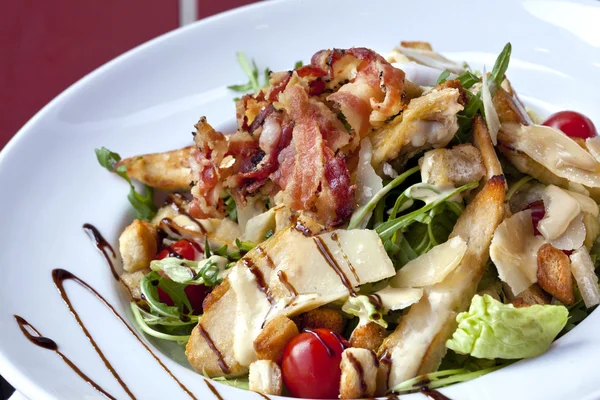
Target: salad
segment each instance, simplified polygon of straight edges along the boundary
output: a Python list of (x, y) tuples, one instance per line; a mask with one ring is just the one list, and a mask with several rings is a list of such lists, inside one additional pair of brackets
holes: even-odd
[[(303, 398), (361, 398), (418, 391), (428, 394), (437, 388), (482, 376), (518, 360), (546, 353), (553, 341), (580, 323), (600, 302), (597, 269), (599, 256), (600, 139), (591, 120), (573, 111), (558, 112), (542, 122), (522, 104), (506, 75), (512, 48), (507, 43), (489, 72), (446, 59), (425, 42), (403, 42), (385, 57), (365, 48), (322, 50), (313, 55), (309, 64), (296, 63), (294, 70), (262, 73), (242, 52), (237, 57), (250, 81), (229, 87), (242, 95), (235, 101), (237, 132), (226, 135), (215, 130), (203, 116), (194, 127), (192, 147), (124, 159), (105, 148), (95, 150), (100, 164), (129, 182), (129, 200), (138, 215), (119, 237), (123, 271), (119, 278), (130, 291), (132, 314), (139, 329), (150, 337), (182, 344), (191, 367), (206, 377), (268, 395), (286, 395)], [(167, 201), (157, 208), (152, 189), (168, 192)], [(145, 185), (139, 191), (132, 179)]]

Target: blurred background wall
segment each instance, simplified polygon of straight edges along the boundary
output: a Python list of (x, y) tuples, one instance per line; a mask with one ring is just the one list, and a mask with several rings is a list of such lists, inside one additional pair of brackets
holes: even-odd
[(34, 114), (66, 88), (91, 71), (124, 52), (159, 35), (177, 28), (181, 25), (242, 5), (252, 3), (257, 0), (2, 0), (0, 12), (0, 149)]

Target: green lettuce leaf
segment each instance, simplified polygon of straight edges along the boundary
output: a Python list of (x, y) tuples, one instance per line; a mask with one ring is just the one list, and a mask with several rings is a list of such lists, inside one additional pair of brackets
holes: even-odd
[(481, 296), (475, 295), (468, 311), (460, 313), (457, 317), (458, 327), (451, 338), (446, 343), (446, 347), (460, 354), (469, 354), (473, 357), (491, 359), (499, 358), (510, 359), (528, 358), (538, 356), (546, 351), (567, 322), (568, 316), (568, 310), (564, 306), (542, 305), (535, 305), (516, 309), (512, 304), (504, 304), (487, 295)]

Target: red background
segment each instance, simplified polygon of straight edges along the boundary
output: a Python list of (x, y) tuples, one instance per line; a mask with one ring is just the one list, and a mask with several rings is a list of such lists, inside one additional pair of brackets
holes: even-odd
[[(89, 72), (122, 53), (161, 34), (177, 28), (179, 24), (179, 1), (173, 0), (7, 0), (3, 5), (0, 15), (0, 149), (40, 109), (62, 91)], [(254, 2), (253, 0), (198, 0), (198, 19), (238, 6)]]

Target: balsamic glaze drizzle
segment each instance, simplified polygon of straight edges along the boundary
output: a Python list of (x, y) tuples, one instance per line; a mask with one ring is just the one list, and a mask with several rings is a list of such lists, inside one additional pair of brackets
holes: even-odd
[(207, 232), (202, 223), (193, 217), (188, 213), (183, 205), (183, 202), (185, 199), (183, 195), (179, 193), (172, 193), (167, 199), (167, 203), (172, 205), (172, 206), (179, 214), (187, 216), (193, 223), (197, 225), (202, 233), (206, 234)]
[[(113, 276), (117, 280), (119, 280), (119, 276), (115, 268), (114, 261), (116, 258), (116, 254), (113, 248), (105, 239), (97, 229), (97, 228), (92, 225), (88, 223), (83, 224), (83, 229), (94, 242), (96, 248), (104, 257), (106, 261), (109, 266)], [(111, 257), (107, 252), (108, 249), (112, 255)]]
[(78, 324), (104, 363), (107, 368), (132, 399), (136, 399), (120, 377), (99, 347), (81, 320), (78, 313), (74, 308), (68, 295), (64, 288), (64, 281), (71, 280), (77, 283), (86, 289), (91, 293), (109, 309), (112, 313), (127, 329), (132, 335), (150, 354), (171, 377), (191, 398), (196, 399), (192, 392), (180, 382), (156, 355), (136, 334), (123, 318), (116, 310), (103, 296), (87, 283), (68, 271), (61, 269), (54, 269), (52, 272), (52, 278), (63, 300), (76, 320)]
[(107, 392), (88, 376), (57, 348), (58, 346), (52, 339), (42, 336), (40, 332), (23, 318), (17, 315), (13, 315), (22, 332), (27, 338), (32, 343), (43, 348), (56, 352), (65, 363), (76, 373), (91, 386), (102, 394), (107, 398), (113, 400), (117, 399)]
[(340, 279), (342, 283), (347, 289), (351, 296), (355, 296), (357, 295), (351, 283), (346, 275), (342, 269), (339, 265), (326, 244), (320, 236), (314, 236), (313, 239), (315, 243), (317, 248), (327, 263), (336, 273)]
[(205, 379), (205, 382), (207, 386), (215, 396), (218, 400), (224, 400), (217, 390), (209, 381)]
[(221, 370), (226, 374), (230, 374), (231, 371), (219, 349), (217, 348), (208, 333), (200, 323), (198, 323), (198, 329), (200, 333), (203, 338), (207, 343), (209, 347), (217, 357), (218, 364)]
[(452, 400), (440, 392), (434, 389), (431, 389), (425, 386), (421, 388), (421, 393), (430, 398), (434, 400)]

